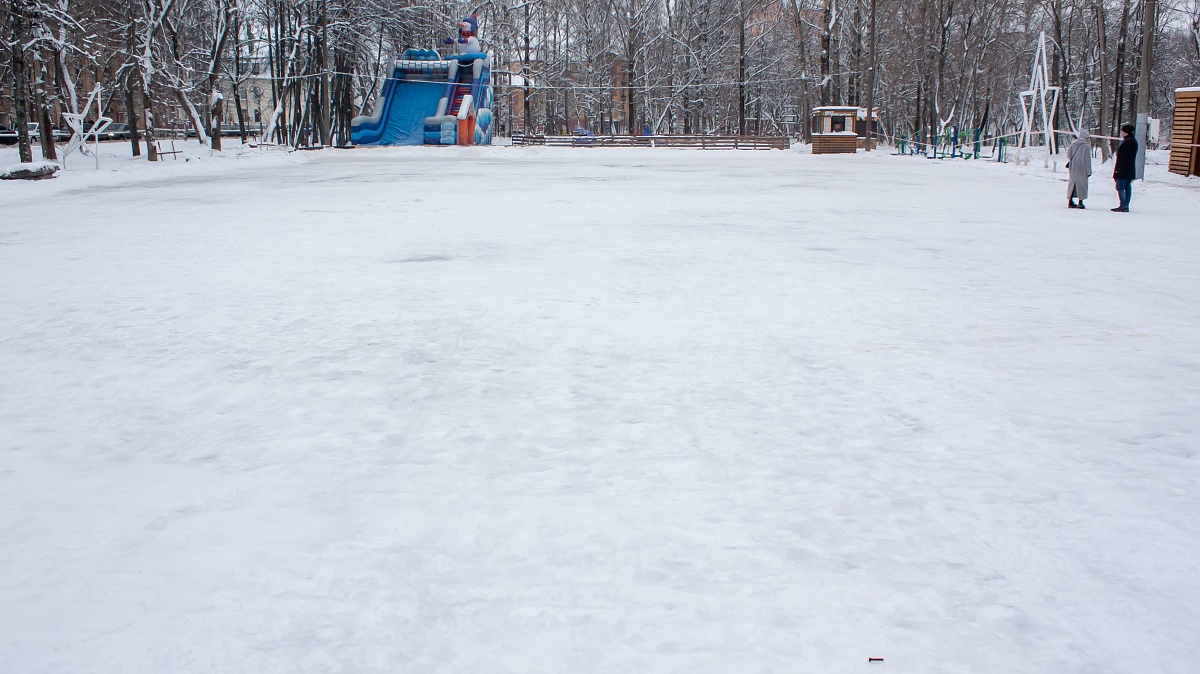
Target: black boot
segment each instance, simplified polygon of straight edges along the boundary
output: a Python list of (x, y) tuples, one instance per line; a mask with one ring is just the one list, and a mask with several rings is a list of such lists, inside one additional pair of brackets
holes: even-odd
[(1075, 200), (1070, 200), (1068, 204), (1068, 208), (1070, 209), (1074, 209), (1078, 208), (1078, 207), (1074, 201)]
[(1084, 201), (1080, 200), (1077, 207), (1080, 209), (1085, 209)]

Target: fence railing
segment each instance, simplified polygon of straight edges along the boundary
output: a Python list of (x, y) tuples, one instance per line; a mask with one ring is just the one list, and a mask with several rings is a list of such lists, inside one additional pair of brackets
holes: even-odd
[(755, 150), (788, 149), (790, 142), (787, 137), (761, 136), (668, 135), (634, 136), (624, 135), (571, 136), (512, 134), (512, 144), (516, 146), (613, 147), (678, 147), (708, 149), (740, 149)]

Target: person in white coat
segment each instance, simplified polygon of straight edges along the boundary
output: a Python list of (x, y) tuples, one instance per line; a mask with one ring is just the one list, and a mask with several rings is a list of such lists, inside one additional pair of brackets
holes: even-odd
[(1069, 203), (1068, 208), (1085, 209), (1084, 201), (1088, 196), (1089, 178), (1092, 173), (1091, 156), (1091, 149), (1088, 131), (1081, 129), (1067, 149), (1067, 168), (1069, 169), (1068, 192)]

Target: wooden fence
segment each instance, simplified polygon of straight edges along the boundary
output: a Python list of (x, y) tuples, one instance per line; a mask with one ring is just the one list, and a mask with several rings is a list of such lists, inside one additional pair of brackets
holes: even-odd
[(755, 150), (788, 149), (791, 144), (787, 137), (755, 136), (668, 135), (637, 136), (621, 135), (577, 136), (555, 136), (512, 134), (512, 145), (519, 146), (609, 147), (678, 147), (708, 149), (742, 149)]

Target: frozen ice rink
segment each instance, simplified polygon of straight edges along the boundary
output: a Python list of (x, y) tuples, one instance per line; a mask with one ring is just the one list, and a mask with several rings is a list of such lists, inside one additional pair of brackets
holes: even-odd
[(82, 161), (50, 183), (0, 184), (0, 670), (13, 674), (603, 673), (610, 674), (1192, 674), (1200, 669), (1200, 184), (1165, 179), (1136, 187), (1131, 215), (1112, 214), (1111, 165), (1097, 165), (1087, 211), (1067, 211), (1063, 171), (887, 156), (623, 149), (418, 148), (341, 151), (109, 166), (97, 175)]

